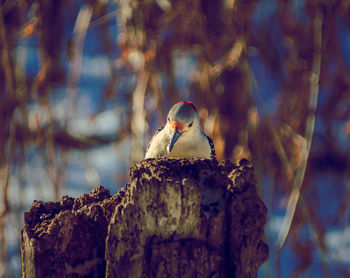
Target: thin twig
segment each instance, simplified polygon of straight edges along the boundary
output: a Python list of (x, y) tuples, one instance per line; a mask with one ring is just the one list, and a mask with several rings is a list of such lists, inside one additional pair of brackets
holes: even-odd
[[(6, 224), (7, 216), (10, 210), (10, 207), (8, 197), (8, 191), (10, 175), (10, 163), (14, 155), (15, 143), (14, 145), (15, 131), (16, 126), (12, 125), (13, 119), (13, 110), (11, 110), (11, 114), (7, 116), (3, 114), (4, 118), (2, 120), (2, 131), (0, 135), (0, 187), (2, 190), (2, 196), (3, 208), (0, 212), (0, 240), (1, 244), (0, 251), (0, 276), (2, 277), (6, 269), (7, 253)], [(2, 4), (0, 4), (0, 52), (2, 69), (4, 70), (6, 89), (14, 101), (16, 98), (16, 89), (14, 77), (15, 75), (8, 45), (8, 41), (9, 39), (6, 32), (6, 26), (4, 21), (4, 17)], [(5, 134), (7, 128), (10, 128), (7, 143)]]
[(308, 115), (306, 121), (305, 137), (306, 143), (306, 156), (296, 171), (296, 173), (292, 185), (292, 190), (288, 202), (287, 210), (283, 222), (278, 238), (275, 244), (276, 250), (281, 250), (288, 235), (295, 212), (296, 207), (300, 194), (300, 192), (304, 178), (306, 168), (311, 147), (315, 123), (315, 115), (317, 107), (319, 86), (319, 80), (321, 64), (321, 59), (322, 55), (321, 51), (322, 45), (322, 30), (323, 16), (320, 8), (316, 13), (313, 23), (314, 41), (314, 48), (312, 70), (310, 81), (310, 92), (308, 109), (309, 107)]
[(70, 98), (70, 113), (73, 117), (75, 111), (77, 94), (79, 93), (77, 88), (79, 83), (83, 59), (83, 50), (85, 38), (91, 19), (93, 11), (92, 6), (88, 4), (84, 4), (81, 8), (79, 12), (75, 23), (74, 30), (75, 35), (73, 39), (73, 47), (72, 45), (73, 58), (69, 65), (68, 74), (67, 89), (67, 93)]
[[(248, 66), (248, 72), (251, 78), (253, 85), (255, 88), (256, 94), (255, 94), (258, 101), (264, 117), (267, 121), (267, 126), (270, 132), (273, 141), (273, 145), (275, 148), (278, 156), (288, 177), (292, 175), (293, 171), (291, 167), (285, 150), (283, 146), (279, 136), (274, 126), (273, 126), (271, 118), (265, 106), (259, 86), (254, 74), (252, 70)], [(281, 263), (281, 259), (277, 250), (275, 257), (275, 266), (274, 277), (280, 277)], [(275, 182), (272, 182), (273, 187)]]
[(265, 106), (258, 83), (252, 70), (248, 66), (248, 72), (251, 78), (253, 84), (256, 90), (256, 96), (259, 102), (259, 104), (262, 110), (262, 113), (264, 117), (267, 121), (267, 125), (272, 136), (273, 144), (273, 146), (275, 146), (277, 154), (279, 157), (288, 176), (292, 174), (292, 170), (285, 150), (279, 137), (272, 123), (271, 117), (270, 116)]
[(53, 185), (54, 193), (54, 197), (57, 201), (59, 198), (59, 187), (57, 170), (56, 163), (55, 143), (54, 142), (54, 126), (51, 107), (48, 99), (47, 97), (43, 108), (44, 109), (45, 109), (48, 116), (48, 125), (45, 133), (46, 135), (47, 152), (48, 166), (48, 173)]
[[(16, 127), (14, 123), (13, 116), (12, 116), (9, 124), (10, 128), (10, 132), (8, 140), (8, 156), (5, 163), (0, 165), (0, 183), (2, 188), (3, 186), (2, 199), (3, 205), (3, 209), (0, 213), (0, 227), (1, 249), (1, 259), (0, 266), (2, 264), (6, 265), (7, 257), (7, 252), (6, 229), (6, 224), (7, 216), (10, 211), (10, 205), (8, 197), (8, 190), (10, 178), (10, 166), (14, 156), (15, 152), (15, 145), (16, 147), (15, 141)], [(0, 276), (2, 274), (0, 270)]]
[(232, 47), (226, 54), (210, 67), (209, 72), (210, 79), (211, 78), (217, 78), (221, 75), (223, 71), (229, 68), (234, 68), (237, 64), (242, 55), (242, 53), (245, 47), (245, 41), (242, 39), (240, 39), (236, 41)]
[(134, 89), (132, 100), (132, 112), (131, 129), (132, 133), (131, 148), (132, 146), (131, 158), (132, 162), (140, 161), (143, 157), (144, 148), (144, 144), (145, 124), (146, 126), (145, 118), (144, 101), (150, 73), (145, 69), (140, 72), (135, 90)]
[(313, 222), (310, 214), (305, 201), (302, 194), (300, 195), (300, 199), (304, 215), (305, 215), (309, 222), (313, 231), (312, 235), (317, 247), (319, 248), (321, 256), (321, 265), (324, 273), (327, 278), (330, 278), (331, 276), (329, 267), (326, 262), (325, 249), (322, 245), (321, 241), (321, 237), (317, 231), (317, 230)]
[(112, 17), (117, 15), (118, 13), (119, 8), (116, 8), (116, 9), (104, 15), (93, 21), (89, 24), (87, 26), (83, 26), (83, 28), (79, 28), (75, 29), (73, 34), (75, 35), (79, 35), (81, 33), (85, 33), (87, 29), (90, 29), (98, 26), (106, 22)]
[(14, 96), (15, 91), (13, 79), (13, 69), (10, 56), (8, 44), (8, 38), (6, 32), (6, 28), (4, 20), (3, 13), (2, 5), (0, 3), (0, 47), (0, 51), (2, 68), (4, 72), (5, 77), (5, 81), (8, 92), (9, 91), (10, 95)]

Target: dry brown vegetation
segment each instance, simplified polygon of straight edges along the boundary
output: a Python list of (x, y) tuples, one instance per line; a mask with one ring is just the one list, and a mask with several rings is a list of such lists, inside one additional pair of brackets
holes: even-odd
[[(33, 147), (37, 150), (34, 155), (41, 156), (46, 162), (46, 169), (56, 200), (65, 190), (68, 154), (74, 150), (86, 150), (108, 144), (117, 144), (127, 138), (131, 141), (130, 162), (142, 160), (146, 135), (150, 136), (162, 122), (169, 107), (182, 98), (191, 99), (199, 109), (205, 132), (214, 140), (218, 160), (229, 159), (234, 161), (244, 156), (252, 161), (259, 179), (262, 195), (272, 218), (282, 211), (284, 216), (277, 234), (267, 234), (272, 256), (262, 272), (263, 277), (280, 276), (296, 277), (307, 271), (313, 273), (312, 263), (326, 277), (345, 277), (350, 274), (349, 262), (334, 266), (325, 237), (333, 229), (349, 229), (350, 184), (349, 179), (350, 94), (349, 47), (345, 36), (349, 36), (350, 16), (349, 0), (334, 1), (308, 0), (302, 1), (212, 0), (160, 0), (82, 1), (79, 5), (74, 1), (10, 1), (1, 0), (0, 5), (0, 46), (1, 56), (0, 79), (0, 201), (1, 275), (5, 272), (8, 255), (6, 229), (11, 212), (20, 217), (24, 210), (13, 206), (8, 194), (12, 176), (17, 177), (23, 189), (27, 184), (21, 172)], [(133, 75), (131, 90), (122, 97), (126, 115), (119, 133), (112, 137), (90, 136), (78, 136), (67, 128), (66, 123), (58, 124), (52, 110), (52, 99), (56, 93), (56, 88), (64, 88), (71, 105), (66, 106), (65, 115), (74, 116), (74, 109), (78, 99), (87, 33), (95, 31), (102, 46), (101, 53), (109, 58), (110, 75), (100, 96), (95, 115), (102, 113), (111, 101), (122, 95), (120, 85)], [(27, 53), (21, 52), (20, 43), (29, 41), (36, 44), (39, 59), (38, 68), (26, 68)], [(195, 68), (184, 85), (179, 87), (177, 76), (180, 59), (194, 61)], [(289, 273), (284, 272), (283, 252), (292, 253)], [(31, 104), (39, 105), (41, 113), (33, 118), (28, 117)]]

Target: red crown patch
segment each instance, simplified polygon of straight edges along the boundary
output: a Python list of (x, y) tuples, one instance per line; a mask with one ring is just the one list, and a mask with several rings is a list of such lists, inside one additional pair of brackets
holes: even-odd
[(197, 109), (193, 103), (189, 101), (179, 101), (181, 102), (177, 102), (175, 105), (182, 103), (185, 103), (190, 105), (193, 109), (194, 110), (197, 112)]

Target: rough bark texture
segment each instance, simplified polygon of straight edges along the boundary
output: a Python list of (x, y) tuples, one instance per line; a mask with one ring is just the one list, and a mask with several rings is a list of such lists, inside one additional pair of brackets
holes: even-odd
[(257, 192), (256, 181), (252, 165), (246, 160), (241, 160), (236, 166), (228, 161), (220, 162), (203, 159), (164, 159), (145, 160), (130, 169), (131, 184), (127, 185), (114, 196), (110, 196), (109, 191), (101, 187), (77, 199), (64, 196), (60, 202), (50, 202), (46, 203), (35, 201), (29, 211), (25, 215), (25, 226), (22, 232), (22, 277), (206, 277), (256, 277), (259, 266), (268, 258), (268, 247), (262, 240), (267, 211)]
[(268, 258), (268, 247), (262, 240), (267, 211), (257, 192), (256, 181), (252, 165), (246, 160), (241, 160), (237, 166), (228, 161), (220, 162), (203, 159), (167, 159), (147, 160), (132, 167), (130, 173), (132, 182), (126, 191), (126, 196), (117, 207), (109, 225), (106, 245), (107, 277), (247, 277), (257, 277), (258, 267)]
[(48, 202), (34, 201), (29, 211), (24, 214), (25, 225), (21, 235), (22, 277), (99, 277), (104, 276), (106, 264), (104, 253), (105, 253), (105, 242), (108, 224), (116, 206), (120, 202), (121, 198), (119, 195), (111, 196), (108, 190), (100, 186), (95, 189), (89, 194), (84, 194), (80, 198), (76, 199), (66, 196), (63, 197), (60, 202)]

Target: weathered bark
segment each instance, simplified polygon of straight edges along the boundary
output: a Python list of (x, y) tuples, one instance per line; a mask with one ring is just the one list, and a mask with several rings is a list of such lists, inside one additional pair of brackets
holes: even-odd
[(22, 277), (100, 277), (104, 275), (106, 264), (104, 257), (105, 249), (105, 239), (107, 235), (107, 226), (116, 206), (120, 201), (121, 197), (117, 195), (111, 197), (109, 191), (100, 186), (92, 191), (90, 194), (84, 194), (80, 198), (76, 199), (66, 196), (63, 197), (60, 202), (48, 202), (34, 201), (29, 211), (24, 214), (25, 225), (21, 235)]
[(159, 159), (145, 161), (130, 168), (132, 184), (128, 187), (126, 196), (118, 207), (110, 222), (106, 245), (107, 277), (256, 277), (258, 268), (268, 258), (268, 247), (262, 240), (267, 211), (257, 192), (255, 175), (252, 167), (247, 160), (243, 160), (236, 166), (227, 160), (221, 163), (211, 160), (199, 159), (179, 159), (175, 160)]
[(241, 160), (237, 166), (228, 161), (220, 162), (203, 159), (147, 159), (132, 167), (130, 172), (131, 184), (125, 187), (112, 197), (101, 187), (89, 194), (88, 203), (81, 200), (65, 197), (58, 203), (49, 203), (35, 202), (25, 217), (25, 227), (22, 233), (22, 277), (199, 277), (256, 277), (258, 268), (268, 258), (268, 247), (262, 240), (267, 211), (257, 192), (255, 176), (251, 164), (246, 160)]

